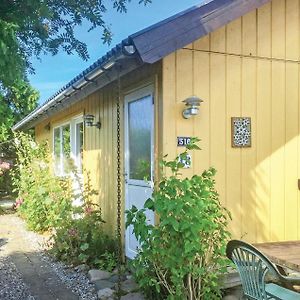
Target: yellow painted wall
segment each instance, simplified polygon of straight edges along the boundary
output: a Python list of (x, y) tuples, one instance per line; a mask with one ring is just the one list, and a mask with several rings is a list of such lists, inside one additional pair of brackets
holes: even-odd
[[(52, 145), (53, 127), (65, 122), (78, 115), (86, 113), (95, 115), (95, 121), (100, 120), (102, 125), (100, 130), (94, 127), (84, 129), (84, 143), (83, 166), (90, 174), (92, 187), (98, 191), (99, 195), (95, 197), (95, 202), (101, 205), (103, 218), (106, 222), (106, 229), (113, 234), (116, 228), (117, 209), (116, 172), (117, 164), (116, 151), (117, 147), (116, 108), (116, 100), (118, 88), (115, 82), (99, 90), (81, 101), (58, 113), (52, 117), (38, 124), (35, 128), (36, 140), (40, 142), (43, 140), (48, 140), (52, 150)], [(156, 87), (156, 98), (155, 96), (156, 107), (158, 107), (160, 85), (158, 79), (160, 76), (161, 64), (160, 63), (150, 66), (146, 66), (136, 71), (121, 78), (121, 143), (123, 146), (123, 101), (124, 95), (130, 91), (151, 83)], [(123, 211), (122, 216), (124, 218), (124, 191), (122, 191), (122, 207)], [(51, 130), (47, 131), (45, 127), (50, 121)], [(122, 145), (121, 153), (124, 153)], [(122, 168), (121, 172), (123, 175), (124, 171)], [(122, 223), (124, 226), (124, 220), (123, 218)]]
[[(235, 238), (243, 238), (251, 242), (300, 239), (300, 196), (296, 182), (300, 176), (300, 151), (299, 122), (300, 116), (299, 75), (300, 9), (298, 0), (274, 0), (257, 10), (253, 11), (163, 59), (163, 153), (174, 157), (181, 149), (176, 147), (176, 136), (197, 136), (201, 138), (202, 151), (192, 153), (193, 163), (192, 168), (184, 171), (184, 175), (189, 176), (211, 166), (215, 167), (218, 172), (216, 179), (221, 201), (231, 211), (233, 219), (230, 228)], [(231, 117), (252, 117), (252, 147), (243, 149), (231, 147)], [(181, 101), (192, 95), (196, 95), (204, 99), (199, 115), (189, 120), (183, 119), (181, 115), (184, 105)]]
[[(128, 91), (149, 82), (155, 83), (156, 93), (156, 125), (155, 152), (157, 157), (160, 152), (174, 158), (181, 149), (176, 147), (176, 136), (197, 136), (201, 138), (202, 151), (193, 151), (192, 156), (192, 167), (183, 173), (187, 176), (201, 172), (205, 167), (214, 166), (218, 172), (216, 179), (221, 201), (231, 211), (233, 219), (230, 228), (235, 238), (243, 238), (251, 242), (300, 239), (300, 196), (296, 182), (300, 176), (300, 124), (300, 78), (299, 73), (300, 51), (300, 8), (298, 0), (274, 0), (257, 10), (253, 11), (205, 37), (164, 58), (161, 65), (147, 66), (128, 75), (122, 79), (122, 96)], [(37, 125), (36, 136), (38, 141), (47, 139), (52, 143), (53, 126), (65, 121), (78, 114), (91, 113), (102, 120), (102, 129), (90, 128), (85, 130), (84, 167), (90, 171), (93, 185), (100, 193), (96, 200), (101, 206), (109, 230), (114, 231), (116, 222), (116, 155), (116, 108), (114, 100), (116, 90), (113, 84), (91, 95), (87, 98)], [(252, 117), (252, 148), (240, 149), (231, 147), (231, 117)], [(184, 107), (183, 100), (192, 95), (196, 95), (204, 99), (199, 115), (189, 120), (183, 119), (181, 114)], [(44, 128), (50, 121), (51, 127), (50, 133)]]

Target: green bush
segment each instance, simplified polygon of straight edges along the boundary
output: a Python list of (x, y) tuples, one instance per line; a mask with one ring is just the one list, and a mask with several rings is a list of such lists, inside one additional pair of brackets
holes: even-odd
[(103, 225), (104, 221), (102, 220), (100, 211), (97, 207), (90, 204), (89, 206), (85, 206), (84, 215), (77, 219), (71, 219), (63, 224), (63, 226), (57, 228), (55, 233), (50, 240), (51, 246), (50, 253), (59, 259), (76, 265), (84, 263), (90, 266), (97, 267), (111, 271), (116, 267), (116, 244), (115, 239), (108, 236), (103, 230)]
[[(226, 269), (225, 249), (229, 234), (226, 228), (229, 216), (228, 212), (221, 206), (215, 187), (214, 176), (216, 172), (213, 167), (199, 175), (195, 175), (191, 178), (181, 178), (179, 172), (184, 166), (182, 162), (187, 159), (187, 150), (172, 162), (163, 161), (162, 165), (166, 168), (171, 168), (172, 176), (163, 175), (161, 179), (157, 184), (151, 199), (147, 200), (143, 209), (139, 210), (135, 207), (127, 211), (127, 221), (126, 226), (133, 225), (135, 235), (140, 242), (141, 248), (133, 263), (136, 278), (141, 288), (149, 299), (172, 299), (176, 300), (191, 299), (220, 299), (219, 277)], [(145, 213), (147, 209), (153, 210), (158, 215), (160, 222), (155, 226), (147, 224)], [(199, 149), (196, 143), (199, 139), (194, 138), (191, 143), (186, 150)]]
[[(80, 186), (80, 195), (74, 195), (72, 189), (71, 179), (58, 177), (54, 175), (51, 169), (50, 153), (46, 144), (42, 145), (35, 143), (32, 137), (23, 133), (16, 133), (15, 139), (17, 158), (17, 167), (14, 172), (13, 180), (15, 188), (19, 195), (16, 201), (16, 207), (18, 212), (26, 221), (28, 228), (32, 230), (41, 232), (51, 230), (53, 234), (49, 241), (49, 251), (59, 259), (66, 261), (75, 265), (85, 263), (91, 266), (100, 267), (110, 271), (116, 266), (116, 245), (115, 238), (109, 237), (103, 230), (103, 222), (100, 207), (92, 203), (92, 197), (98, 193), (92, 187), (89, 173), (85, 174), (85, 182), (84, 187)], [(70, 164), (75, 180), (80, 181), (78, 176), (70, 160)], [(79, 197), (81, 205), (73, 207), (72, 202)]]
[(50, 159), (49, 150), (46, 144), (40, 145), (34, 142), (32, 137), (23, 133), (15, 133), (15, 142), (17, 158), (17, 162), (16, 167), (13, 173), (13, 182), (15, 190), (18, 192), (18, 198), (16, 202), (16, 207), (19, 213), (26, 221), (28, 228), (35, 231), (44, 232), (58, 225), (63, 220), (70, 218), (72, 213), (72, 193), (70, 181), (67, 179), (63, 179), (55, 176), (50, 167)]

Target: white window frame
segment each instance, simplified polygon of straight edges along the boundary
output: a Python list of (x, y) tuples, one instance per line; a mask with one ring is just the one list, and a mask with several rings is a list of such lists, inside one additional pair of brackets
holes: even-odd
[[(71, 131), (71, 140), (70, 138), (71, 146), (71, 158), (72, 158), (77, 169), (78, 173), (82, 174), (82, 170), (83, 168), (81, 159), (78, 156), (76, 152), (77, 152), (79, 142), (78, 139), (78, 135), (76, 129), (78, 124), (83, 123), (83, 116), (81, 115), (73, 118), (72, 119), (70, 123), (71, 127), (70, 129)], [(83, 135), (83, 146), (84, 144), (84, 133)], [(84, 131), (84, 127), (83, 125), (83, 129)]]
[[(53, 134), (52, 139), (53, 143), (52, 150), (53, 160), (55, 160), (55, 132), (58, 128), (59, 130), (60, 146), (60, 159), (59, 166), (54, 165), (54, 171), (57, 176), (66, 176), (71, 175), (64, 172), (64, 168), (63, 149), (63, 130), (61, 129), (67, 125), (71, 126), (70, 127), (70, 152), (71, 150), (70, 156), (73, 160), (75, 165), (78, 169), (79, 173), (82, 173), (82, 161), (79, 161), (77, 155), (76, 156), (76, 151), (78, 144), (76, 128), (77, 124), (82, 123), (83, 123), (83, 115), (78, 115), (80, 116), (76, 116), (69, 120), (65, 122), (61, 123), (54, 127), (53, 128)], [(83, 142), (84, 144), (84, 139)]]
[[(62, 144), (63, 138), (63, 127), (67, 126), (68, 124), (70, 128), (70, 122), (64, 122), (53, 128), (53, 158), (55, 162), (55, 130), (59, 130), (60, 148), (60, 159), (58, 169), (56, 164), (54, 167), (54, 171), (57, 176), (65, 176), (68, 174), (64, 173), (64, 171), (63, 160), (64, 162), (63, 155), (63, 142)], [(70, 129), (70, 140), (71, 138), (71, 127)]]

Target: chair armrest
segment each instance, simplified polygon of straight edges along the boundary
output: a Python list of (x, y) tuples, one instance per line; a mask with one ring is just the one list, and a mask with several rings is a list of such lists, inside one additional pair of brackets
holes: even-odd
[(292, 285), (299, 285), (300, 287), (300, 277), (295, 277), (285, 276), (281, 276), (281, 280), (284, 284), (285, 283)]

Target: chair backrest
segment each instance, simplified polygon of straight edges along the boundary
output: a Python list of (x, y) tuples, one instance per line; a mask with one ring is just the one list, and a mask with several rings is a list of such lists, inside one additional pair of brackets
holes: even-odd
[(232, 240), (228, 242), (226, 252), (228, 258), (233, 261), (237, 268), (240, 275), (244, 293), (247, 298), (257, 300), (263, 300), (268, 299), (266, 294), (265, 287), (265, 278), (268, 272), (274, 277), (279, 280), (281, 279), (281, 275), (276, 268), (269, 259), (265, 256), (257, 249), (251, 245), (245, 242), (237, 240)]

